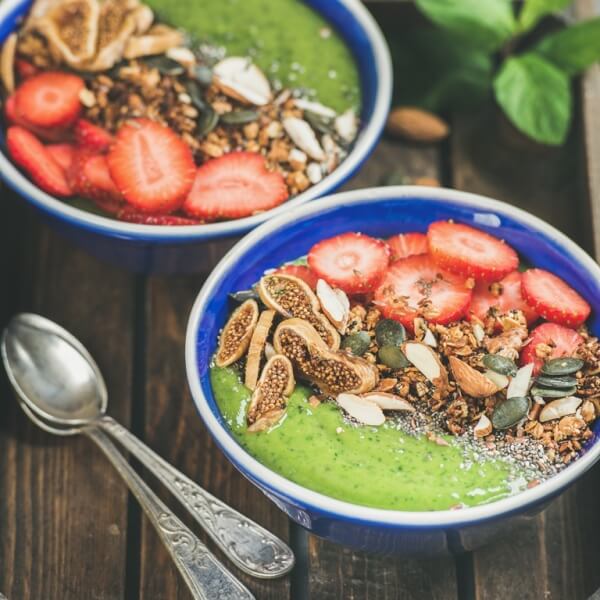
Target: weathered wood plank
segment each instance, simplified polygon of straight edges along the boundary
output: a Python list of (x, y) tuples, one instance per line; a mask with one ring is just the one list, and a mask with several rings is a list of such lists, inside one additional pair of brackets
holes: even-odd
[[(183, 278), (150, 278), (147, 289), (146, 368), (147, 377), (145, 405), (145, 438), (148, 444), (161, 455), (215, 495), (255, 520), (284, 539), (288, 538), (288, 519), (252, 485), (238, 473), (215, 445), (196, 412), (187, 387), (183, 354), (185, 330), (190, 309), (203, 281), (201, 276)], [(140, 598), (171, 600), (189, 598), (189, 594), (148, 522), (144, 519), (142, 527), (142, 542)], [(243, 575), (220, 555), (219, 556), (260, 599), (283, 600), (289, 596), (289, 578), (267, 582), (255, 580)], [(203, 540), (207, 538), (193, 520), (184, 519)], [(187, 516), (180, 509), (178, 515)]]
[[(479, 193), (514, 204), (546, 220), (584, 245), (587, 200), (581, 184), (581, 141), (577, 122), (567, 145), (557, 149), (542, 148), (522, 139), (491, 107), (483, 112), (455, 118), (451, 149), (452, 185), (459, 189)], [(476, 598), (482, 600), (502, 598), (583, 598), (599, 585), (597, 564), (600, 542), (587, 524), (599, 522), (591, 498), (597, 497), (600, 486), (600, 473), (591, 472), (573, 489), (556, 501), (541, 515), (504, 539), (473, 553)]]
[[(101, 454), (82, 438), (59, 439), (46, 434), (29, 423), (18, 407), (2, 376), (3, 417), (0, 432), (0, 496), (2, 503), (0, 514), (0, 589), (7, 597), (22, 600), (52, 599), (61, 600), (88, 598), (120, 599), (125, 597), (127, 490)], [(30, 218), (20, 200), (4, 191), (2, 230), (0, 234), (0, 255), (5, 257), (2, 264), (2, 326), (15, 311), (32, 310), (55, 320), (74, 333), (91, 350), (105, 374), (111, 398), (111, 413), (126, 424), (129, 420), (131, 338), (129, 326), (133, 312), (130, 279), (126, 274), (97, 262)]]

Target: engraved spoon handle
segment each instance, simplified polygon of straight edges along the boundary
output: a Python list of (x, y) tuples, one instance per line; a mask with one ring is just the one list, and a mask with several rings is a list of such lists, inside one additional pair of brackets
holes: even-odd
[(88, 428), (83, 432), (96, 443), (120, 474), (152, 523), (188, 586), (195, 600), (214, 600), (215, 598), (231, 600), (254, 600), (254, 596), (224, 567), (208, 549), (169, 509), (154, 493), (129, 464), (103, 431), (96, 428)]
[(290, 548), (276, 536), (207, 492), (164, 460), (125, 428), (108, 416), (104, 416), (95, 423), (118, 441), (150, 471), (158, 478), (161, 482), (185, 507), (231, 561), (244, 572), (259, 578), (273, 578), (281, 576), (290, 571), (294, 564), (294, 555)]

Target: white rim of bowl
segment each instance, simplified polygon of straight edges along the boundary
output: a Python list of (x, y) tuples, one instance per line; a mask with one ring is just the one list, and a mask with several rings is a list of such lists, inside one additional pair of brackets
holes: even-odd
[(196, 356), (196, 343), (199, 318), (208, 297), (224, 272), (228, 271), (239, 256), (261, 239), (290, 222), (333, 207), (363, 202), (410, 198), (426, 201), (445, 200), (458, 204), (506, 215), (539, 230), (574, 256), (592, 276), (600, 280), (600, 266), (574, 242), (543, 220), (516, 207), (480, 195), (443, 188), (426, 188), (419, 186), (392, 186), (383, 188), (372, 188), (331, 195), (316, 202), (296, 209), (292, 213), (267, 222), (247, 235), (234, 246), (218, 264), (203, 286), (192, 308), (187, 327), (185, 355), (187, 376), (193, 399), (198, 411), (218, 443), (251, 478), (255, 478), (271, 488), (273, 494), (285, 496), (292, 504), (311, 507), (345, 519), (389, 525), (442, 527), (456, 525), (466, 525), (488, 520), (519, 511), (525, 507), (551, 498), (593, 466), (600, 456), (600, 441), (567, 468), (535, 487), (489, 504), (457, 510), (425, 511), (405, 511), (371, 508), (339, 500), (311, 490), (293, 482), (271, 470), (247, 453), (234, 439), (227, 429), (214, 415), (201, 388)]
[[(20, 172), (4, 154), (0, 151), (0, 173), (3, 179), (19, 193), (25, 194), (32, 203), (55, 216), (66, 217), (75, 224), (89, 227), (101, 232), (116, 234), (125, 237), (136, 235), (143, 239), (185, 242), (187, 238), (210, 239), (238, 235), (252, 229), (266, 220), (282, 214), (293, 208), (310, 201), (337, 187), (350, 177), (375, 147), (386, 120), (392, 96), (392, 64), (388, 46), (382, 33), (372, 16), (359, 0), (337, 0), (352, 13), (365, 32), (371, 44), (375, 58), (374, 68), (378, 74), (375, 104), (372, 117), (361, 132), (351, 152), (333, 172), (311, 188), (276, 208), (251, 217), (212, 224), (170, 227), (126, 223), (106, 217), (98, 216), (70, 206), (65, 202), (55, 198), (39, 189)], [(14, 12), (24, 0), (3, 0), (0, 4), (0, 22)]]

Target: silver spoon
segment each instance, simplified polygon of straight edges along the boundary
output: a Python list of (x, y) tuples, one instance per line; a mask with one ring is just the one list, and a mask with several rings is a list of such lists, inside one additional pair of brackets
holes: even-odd
[(206, 531), (232, 562), (245, 572), (256, 577), (271, 578), (280, 576), (290, 571), (294, 564), (294, 556), (290, 548), (277, 537), (207, 492), (164, 460), (113, 419), (105, 414), (107, 406), (107, 392), (103, 378), (94, 360), (79, 341), (60, 326), (39, 315), (24, 313), (14, 317), (5, 329), (1, 346), (2, 357), (9, 377), (22, 403), (39, 417), (56, 432), (65, 430), (65, 434), (85, 433), (97, 442), (97, 434), (103, 431), (114, 437), (169, 489)]

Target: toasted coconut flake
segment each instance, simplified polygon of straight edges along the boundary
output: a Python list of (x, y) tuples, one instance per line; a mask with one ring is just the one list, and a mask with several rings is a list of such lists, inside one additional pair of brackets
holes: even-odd
[(450, 356), (449, 361), (450, 367), (457, 383), (463, 392), (475, 398), (483, 398), (488, 397), (496, 393), (500, 388), (489, 378), (455, 356)]
[(372, 391), (378, 383), (379, 377), (379, 371), (376, 366), (362, 358), (350, 355), (343, 351), (333, 351), (328, 347), (312, 325), (303, 319), (293, 318), (281, 322), (275, 332), (273, 338), (274, 345), (277, 352), (288, 357), (297, 369), (305, 378), (319, 386), (324, 393), (338, 394), (344, 392), (357, 394)]
[(337, 351), (340, 345), (340, 336), (335, 328), (321, 311), (321, 305), (318, 298), (307, 283), (297, 277), (285, 274), (269, 273), (262, 277), (258, 286), (258, 294), (265, 305), (287, 318), (296, 317), (304, 319), (311, 324), (329, 347)]
[(215, 361), (218, 367), (223, 367), (231, 365), (242, 357), (248, 348), (253, 332), (258, 320), (259, 311), (257, 302), (253, 299), (249, 299), (239, 306), (232, 314), (224, 328), (221, 334)]
[(260, 106), (268, 104), (272, 98), (270, 83), (261, 70), (246, 57), (229, 57), (222, 60), (215, 65), (213, 72), (215, 83), (224, 94), (245, 103)]
[(320, 162), (326, 160), (326, 155), (309, 123), (297, 117), (288, 117), (282, 120), (283, 127), (296, 146), (297, 146), (312, 158)]
[(311, 101), (304, 99), (300, 98), (293, 101), (296, 107), (323, 117), (327, 119), (332, 119), (336, 117), (336, 111), (329, 107), (317, 102)]
[(403, 398), (391, 393), (376, 391), (363, 394), (360, 397), (376, 404), (383, 410), (391, 410), (411, 412), (415, 412), (416, 410), (412, 404)]
[(319, 300), (322, 312), (328, 317), (331, 322), (341, 334), (345, 334), (349, 316), (349, 301), (345, 293), (341, 290), (332, 288), (326, 281), (319, 279), (316, 288), (316, 293)]
[(375, 403), (353, 394), (345, 393), (337, 395), (336, 402), (353, 418), (364, 425), (377, 426), (382, 425), (385, 421), (385, 416), (381, 408)]
[(251, 425), (274, 410), (282, 410), (286, 408), (289, 395), (293, 392), (295, 385), (293, 370), (291, 363), (285, 356), (277, 354), (268, 361), (264, 367), (251, 399), (247, 415), (248, 424)]
[(542, 409), (539, 416), (539, 421), (542, 423), (574, 414), (582, 403), (582, 399), (574, 396), (569, 396), (554, 400), (545, 405)]
[(489, 418), (483, 413), (475, 426), (473, 430), (475, 437), (482, 438), (492, 433), (493, 426)]
[(124, 58), (129, 59), (164, 54), (170, 49), (178, 47), (182, 45), (184, 41), (183, 35), (180, 31), (162, 26), (158, 32), (154, 30), (158, 28), (154, 28), (144, 35), (131, 37), (127, 42), (124, 52)]
[(4, 89), (10, 94), (15, 90), (15, 83), (14, 64), (18, 37), (16, 33), (11, 33), (6, 39), (2, 47), (0, 58), (0, 72)]
[(507, 376), (497, 372), (490, 369), (487, 369), (483, 374), (489, 379), (497, 386), (499, 390), (506, 388), (509, 384), (509, 379)]
[(353, 141), (357, 134), (357, 120), (356, 115), (353, 109), (349, 109), (345, 112), (336, 118), (334, 126), (337, 133), (345, 142), (349, 143)]
[(276, 313), (272, 310), (266, 310), (261, 313), (254, 331), (250, 342), (246, 364), (245, 377), (245, 386), (254, 391), (258, 380), (263, 352), (265, 348), (265, 344)]
[(507, 393), (507, 398), (520, 397), (526, 397), (528, 394), (533, 371), (534, 363), (529, 363), (518, 370), (516, 375), (511, 380), (508, 386)]

